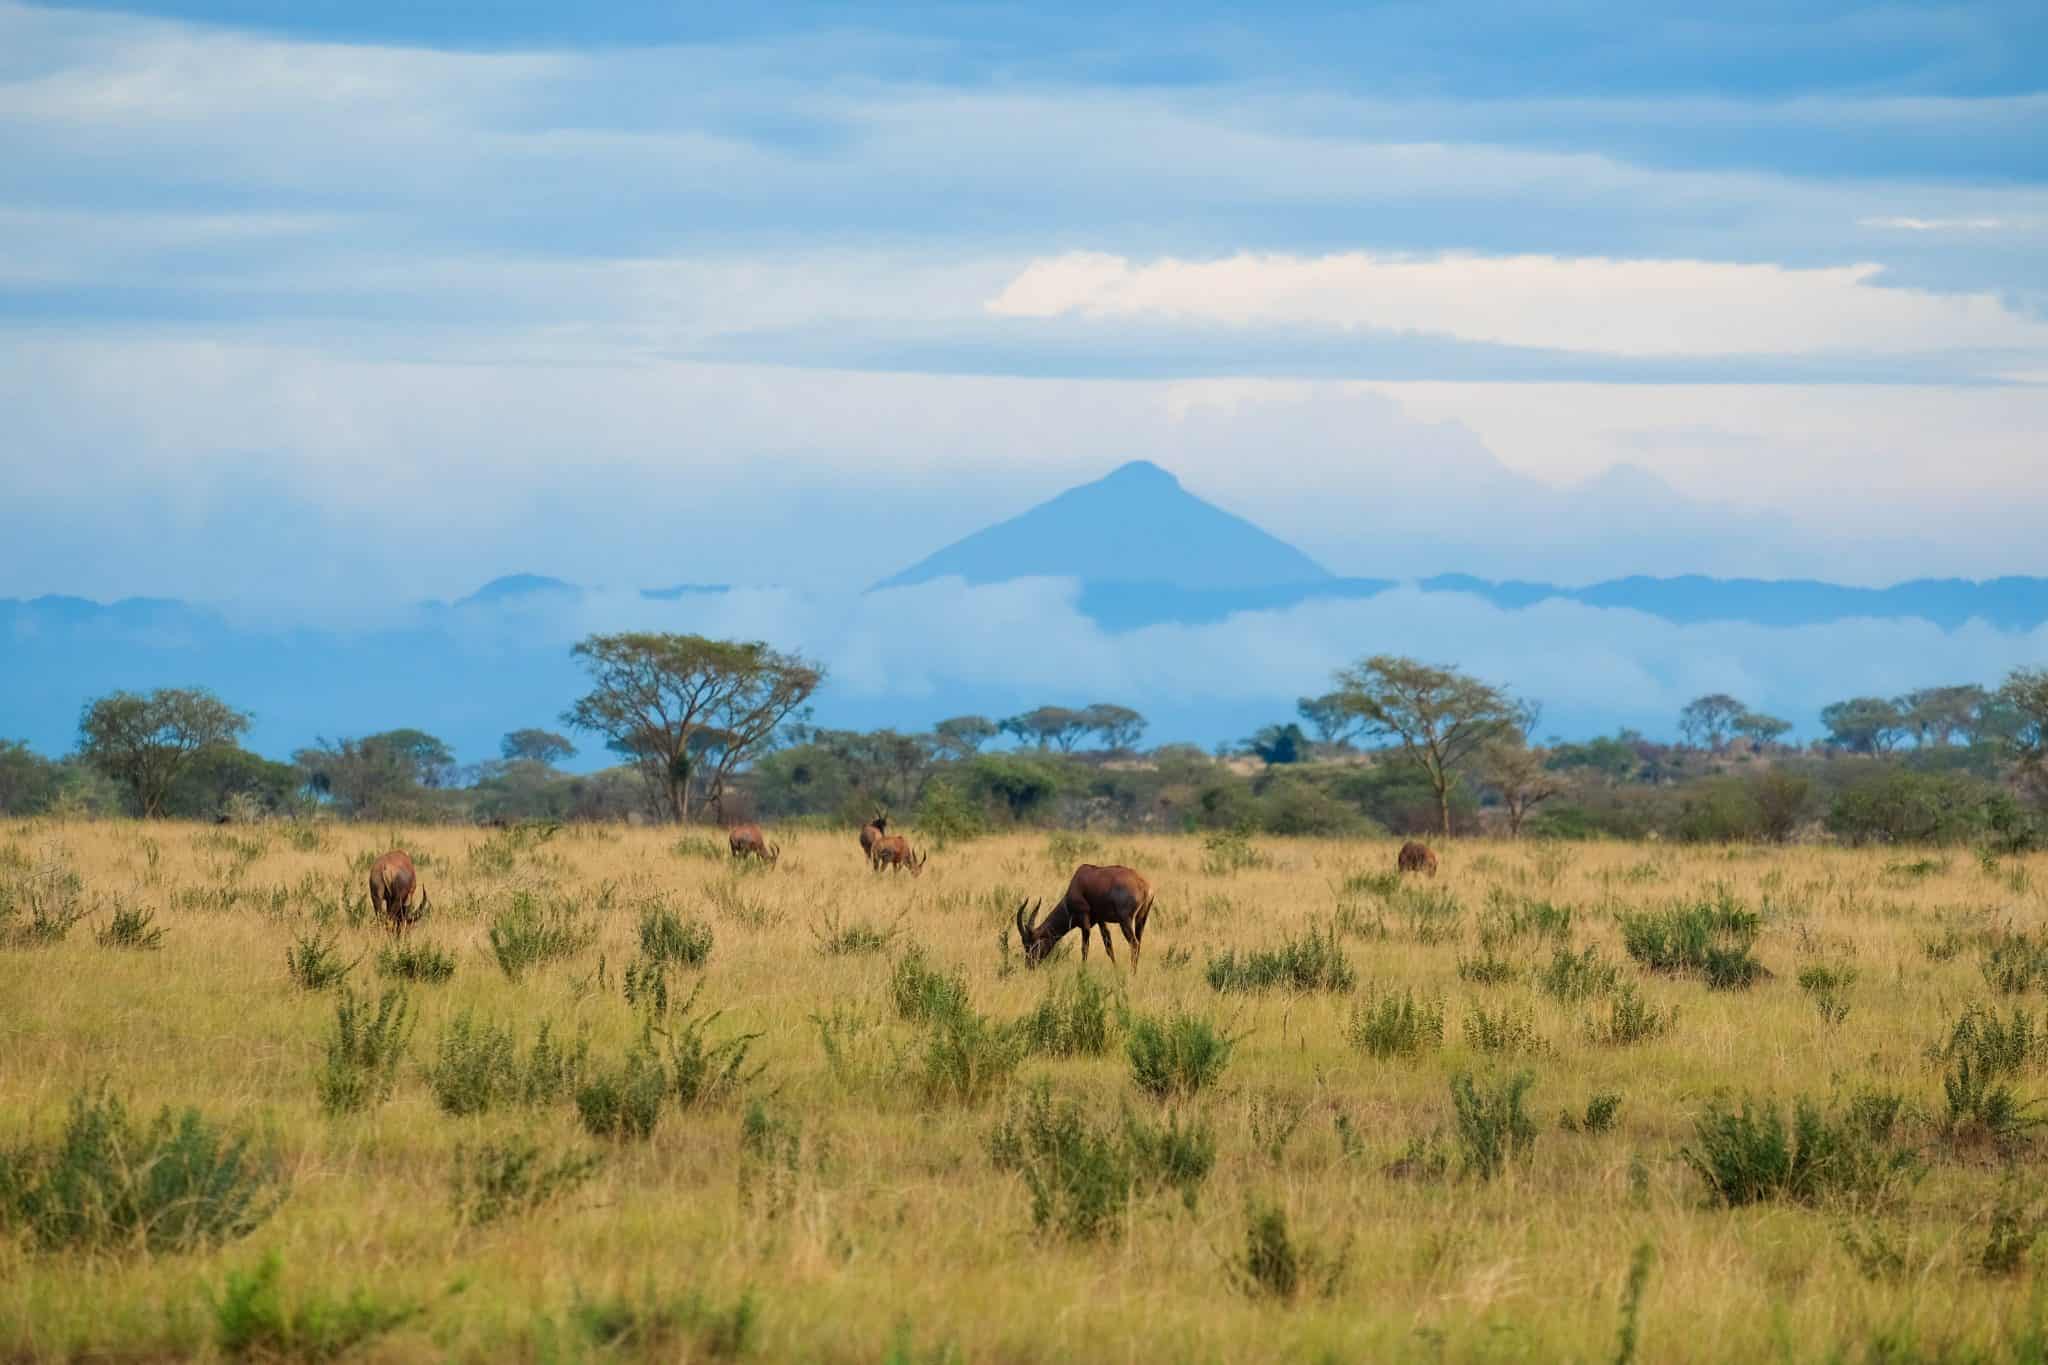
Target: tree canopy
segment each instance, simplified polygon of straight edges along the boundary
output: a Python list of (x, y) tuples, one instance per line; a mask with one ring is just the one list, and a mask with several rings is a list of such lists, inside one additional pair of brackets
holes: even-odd
[(247, 729), (252, 719), (203, 688), (164, 688), (142, 696), (120, 690), (87, 704), (80, 719), (80, 752), (95, 768), (128, 787), (145, 819), (162, 816), (165, 800), (180, 771), (201, 751), (211, 746), (232, 745)]
[(1376, 655), (1336, 674), (1336, 694), (1346, 711), (1358, 717), (1365, 735), (1397, 739), (1406, 757), (1425, 772), (1436, 795), (1444, 835), (1451, 834), (1450, 788), (1461, 768), (1485, 745), (1519, 733), (1525, 712), (1501, 690), (1451, 668), (1434, 666), (1399, 656)]

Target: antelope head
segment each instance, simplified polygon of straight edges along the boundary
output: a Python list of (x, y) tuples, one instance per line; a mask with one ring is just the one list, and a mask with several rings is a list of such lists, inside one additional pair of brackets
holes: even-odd
[(1027, 967), (1033, 967), (1049, 955), (1058, 941), (1071, 927), (1071, 919), (1064, 900), (1055, 909), (1053, 913), (1042, 922), (1039, 918), (1043, 900), (1029, 907), (1029, 919), (1026, 914), (1027, 905), (1021, 901), (1016, 914), (1016, 926)]
[(913, 877), (919, 876), (929, 857), (928, 849), (924, 854), (910, 857), (906, 862), (906, 866)]

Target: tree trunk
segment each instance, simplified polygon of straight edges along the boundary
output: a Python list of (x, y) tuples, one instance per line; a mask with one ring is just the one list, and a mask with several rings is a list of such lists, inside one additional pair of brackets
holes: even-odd
[(1439, 797), (1441, 817), (1441, 831), (1444, 838), (1448, 840), (1452, 833), (1450, 807), (1448, 797), (1448, 777), (1438, 780), (1437, 791)]

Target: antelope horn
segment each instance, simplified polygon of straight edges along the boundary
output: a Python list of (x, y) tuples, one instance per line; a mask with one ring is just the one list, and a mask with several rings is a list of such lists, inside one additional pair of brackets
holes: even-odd
[(780, 849), (779, 844), (774, 844), (769, 846), (768, 860), (772, 863), (779, 861)]
[(1026, 922), (1025, 915), (1028, 901), (1021, 901), (1017, 909), (1015, 922), (1019, 934), (1020, 944), (1028, 944), (1030, 936), (1030, 929)]

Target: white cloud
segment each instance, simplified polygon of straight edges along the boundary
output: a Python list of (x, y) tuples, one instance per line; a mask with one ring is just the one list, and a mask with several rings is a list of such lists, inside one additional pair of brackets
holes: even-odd
[(2010, 226), (2006, 219), (1994, 217), (1955, 218), (1929, 218), (1905, 216), (1865, 217), (1859, 221), (1859, 226), (1915, 232), (1968, 231), (1997, 231)]
[(1019, 318), (1149, 318), (1225, 324), (1310, 324), (1442, 335), (1473, 341), (1625, 356), (1788, 355), (1831, 351), (1912, 353), (1959, 347), (2048, 349), (2048, 326), (2015, 314), (1992, 294), (1940, 294), (1880, 286), (1881, 265), (1870, 263), (1807, 269), (1694, 260), (1640, 260), (1450, 254), (1417, 259), (1356, 252), (1311, 257), (1245, 253), (1213, 260), (1161, 259), (1144, 264), (1104, 253), (1081, 252), (1035, 261), (985, 305), (990, 314)]

